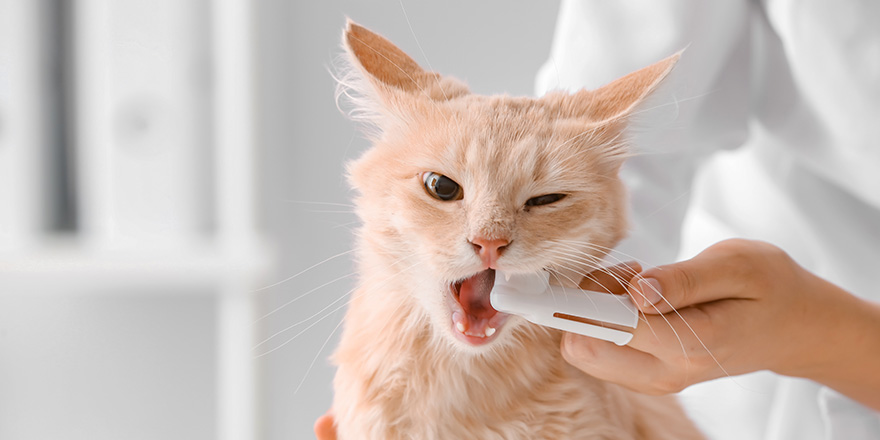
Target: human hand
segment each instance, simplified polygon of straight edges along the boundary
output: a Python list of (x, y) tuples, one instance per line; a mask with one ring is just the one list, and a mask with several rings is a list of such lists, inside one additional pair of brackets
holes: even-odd
[(318, 418), (314, 426), (314, 430), (317, 440), (336, 440), (336, 429), (334, 425), (335, 421), (332, 413), (329, 412)]
[(691, 260), (646, 270), (632, 279), (628, 290), (644, 315), (630, 344), (621, 347), (609, 342), (568, 333), (562, 341), (562, 352), (567, 361), (591, 375), (647, 394), (663, 394), (677, 392), (692, 384), (720, 377), (767, 369), (782, 374), (809, 378), (832, 387), (872, 407), (880, 409), (880, 380), (875, 372), (880, 370), (880, 307), (859, 299), (805, 270), (780, 249), (767, 243), (744, 240), (728, 240), (712, 246)]

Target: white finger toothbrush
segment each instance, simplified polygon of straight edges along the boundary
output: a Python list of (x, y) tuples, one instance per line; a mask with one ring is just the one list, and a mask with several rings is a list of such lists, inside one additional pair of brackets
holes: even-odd
[(625, 345), (633, 338), (631, 333), (595, 324), (607, 323), (634, 329), (638, 323), (639, 310), (627, 296), (549, 285), (549, 272), (543, 271), (539, 274), (517, 275), (506, 275), (500, 272), (496, 273), (494, 286), (490, 294), (490, 302), (493, 308), (502, 312), (521, 316), (533, 323), (604, 340), (620, 345)]

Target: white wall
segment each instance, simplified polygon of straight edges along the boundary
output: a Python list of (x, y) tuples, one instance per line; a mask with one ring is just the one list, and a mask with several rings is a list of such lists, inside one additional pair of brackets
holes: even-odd
[[(343, 163), (358, 156), (367, 146), (353, 126), (336, 108), (333, 98), (334, 83), (327, 69), (340, 52), (339, 43), (345, 15), (389, 38), (425, 66), (429, 63), (434, 70), (466, 80), (474, 92), (531, 95), (536, 72), (548, 54), (559, 2), (485, 1), (402, 2), (395, 0), (373, 1), (319, 1), (275, 0), (259, 3), (260, 132), (263, 142), (262, 216), (281, 257), (274, 279), (281, 280), (350, 248), (354, 217), (346, 205), (351, 195), (343, 178)], [(331, 405), (333, 371), (327, 361), (340, 335), (337, 327), (344, 311), (329, 313), (346, 299), (322, 310), (353, 287), (351, 277), (328, 285), (265, 318), (266, 337), (316, 314), (314, 318), (278, 335), (257, 350), (280, 348), (261, 358), (264, 425), (266, 437), (273, 440), (310, 438), (312, 422)], [(345, 255), (260, 294), (264, 314), (318, 286), (351, 272), (350, 260)], [(314, 323), (314, 327), (291, 339)]]

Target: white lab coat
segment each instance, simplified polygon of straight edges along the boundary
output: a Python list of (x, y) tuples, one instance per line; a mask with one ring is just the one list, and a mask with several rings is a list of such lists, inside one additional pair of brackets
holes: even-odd
[[(632, 193), (632, 235), (618, 248), (622, 253), (654, 265), (690, 256), (725, 237), (757, 238), (780, 246), (806, 268), (857, 295), (880, 301), (876, 272), (880, 261), (880, 24), (880, 2), (875, 0), (832, 2), (824, 0), (710, 1), (697, 0), (563, 1), (551, 54), (538, 76), (537, 94), (554, 89), (594, 88), (685, 48), (683, 57), (664, 88), (636, 115), (635, 148), (641, 155), (630, 160), (621, 172)], [(847, 440), (880, 439), (880, 415), (817, 383), (763, 372), (697, 385), (682, 393), (682, 400), (702, 429), (713, 439)]]

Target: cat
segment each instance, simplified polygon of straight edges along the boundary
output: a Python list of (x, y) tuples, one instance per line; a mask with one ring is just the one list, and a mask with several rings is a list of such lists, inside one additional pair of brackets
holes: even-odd
[(660, 84), (678, 61), (677, 54), (593, 91), (554, 92), (539, 98), (473, 95), (461, 81), (427, 71), (385, 38), (349, 20), (342, 34), (348, 67), (339, 79), (339, 93), (350, 100), (352, 118), (366, 123), (372, 146), (346, 169), (356, 191), (356, 211), (362, 223), (356, 241), (358, 287), (350, 299), (342, 337), (332, 358), (337, 367), (333, 408), (339, 439), (697, 439), (702, 437), (671, 396), (647, 396), (592, 378), (566, 363), (560, 351), (561, 333), (494, 310), (487, 299), (497, 269), (512, 274), (548, 270), (560, 280), (580, 279), (626, 234), (626, 193), (617, 173), (628, 153), (625, 135), (628, 115)]

